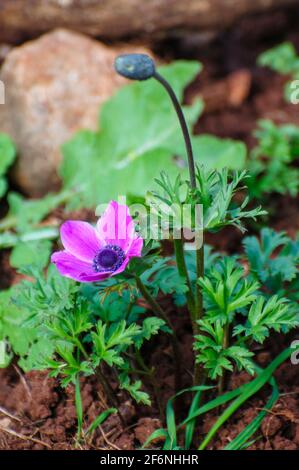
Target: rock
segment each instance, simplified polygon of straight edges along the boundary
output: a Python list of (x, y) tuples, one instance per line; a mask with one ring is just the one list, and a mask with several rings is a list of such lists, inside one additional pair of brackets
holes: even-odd
[(188, 0), (188, 8), (182, 0), (149, 0), (145, 1), (135, 0), (10, 0), (1, 0), (0, 33), (0, 40), (11, 42), (19, 41), (29, 36), (41, 34), (56, 27), (66, 27), (98, 37), (115, 39), (140, 36), (144, 36), (161, 39), (162, 36), (176, 35), (192, 31), (196, 32), (204, 30), (222, 30), (244, 15), (266, 11), (272, 8), (298, 4), (298, 0)]
[[(29, 196), (40, 196), (51, 190), (55, 190), (59, 184), (57, 169), (61, 160), (60, 146), (78, 129), (85, 128), (96, 129), (100, 105), (127, 81), (115, 73), (113, 67), (114, 59), (121, 49), (107, 47), (101, 43), (77, 33), (65, 30), (56, 30), (14, 49), (7, 56), (0, 74), (0, 79), (5, 83), (5, 105), (0, 105), (0, 131), (6, 132), (13, 138), (18, 150), (18, 158), (13, 174), (16, 184)], [(145, 51), (137, 48), (141, 53)]]

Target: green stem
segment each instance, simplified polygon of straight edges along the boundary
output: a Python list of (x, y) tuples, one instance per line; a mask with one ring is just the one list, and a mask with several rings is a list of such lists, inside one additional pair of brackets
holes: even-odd
[[(227, 349), (229, 347), (230, 327), (229, 323), (227, 323), (224, 327), (223, 347), (223, 349)], [(218, 391), (219, 395), (222, 394), (225, 388), (226, 382), (226, 377), (227, 377), (225, 369), (223, 369), (222, 376), (219, 377), (218, 386)]]
[(81, 394), (80, 385), (80, 374), (76, 374), (75, 391), (75, 405), (77, 417), (77, 440), (81, 439), (82, 435), (83, 419), (83, 407)]
[[(196, 298), (195, 317), (194, 321), (195, 325), (194, 330), (194, 335), (199, 334), (200, 328), (197, 322), (202, 318), (204, 313), (203, 304), (203, 298), (201, 288), (196, 281)], [(196, 266), (197, 280), (202, 277), (204, 277), (204, 240), (202, 240), (202, 245), (200, 249), (196, 251)], [(195, 363), (194, 368), (194, 385), (199, 385), (204, 383), (205, 379), (205, 371), (203, 367), (199, 363)]]
[[(202, 247), (197, 250), (196, 251), (196, 266), (197, 280), (202, 277), (204, 277), (204, 245), (202, 245)], [(200, 320), (202, 317), (204, 312), (203, 311), (203, 299), (202, 292), (198, 283), (196, 283), (196, 320)]]
[[(100, 366), (98, 366), (96, 370), (96, 376), (98, 377), (99, 381), (103, 388), (107, 396), (108, 400), (112, 403), (115, 408), (118, 408), (119, 404), (119, 403), (115, 394), (111, 386), (102, 372)], [(89, 356), (81, 341), (78, 338), (74, 337), (73, 340), (76, 345), (86, 360), (88, 360)], [(125, 422), (124, 421), (123, 417), (119, 411), (118, 412), (120, 417), (123, 422)]]
[(136, 350), (136, 359), (140, 367), (143, 369), (144, 373), (148, 375), (151, 380), (152, 384), (153, 390), (158, 408), (161, 422), (162, 423), (164, 422), (164, 418), (162, 402), (160, 392), (159, 386), (156, 379), (155, 369), (153, 368), (148, 367), (145, 363), (141, 355), (139, 350)]
[[(190, 185), (194, 195), (196, 192), (196, 172), (191, 140), (187, 125), (182, 108), (178, 100), (174, 91), (168, 81), (156, 71), (152, 76), (165, 88), (172, 102), (178, 117), (182, 131), (185, 143), (188, 161), (188, 165), (190, 178)], [(203, 315), (203, 307), (202, 294), (199, 286), (196, 283), (196, 289), (195, 310), (191, 302), (191, 297), (188, 301), (188, 307), (190, 311), (190, 315), (192, 316), (192, 325), (194, 334), (197, 334), (199, 330), (197, 322)], [(204, 276), (204, 256), (203, 245), (199, 248), (196, 247), (196, 256), (197, 278)], [(185, 276), (188, 279), (187, 269), (184, 268), (185, 262), (181, 261), (184, 257), (179, 252), (178, 270), (186, 271)], [(196, 364), (194, 374), (195, 385), (198, 385), (202, 379), (200, 381), (200, 366)], [(192, 291), (189, 290), (193, 295)]]
[(162, 76), (155, 70), (153, 77), (164, 87), (168, 94), (172, 102), (178, 117), (182, 131), (185, 143), (187, 153), (190, 181), (192, 189), (196, 189), (196, 181), (195, 166), (192, 147), (191, 140), (186, 121), (180, 104), (173, 89), (166, 79)]
[(137, 286), (145, 300), (146, 300), (156, 315), (164, 320), (166, 324), (169, 328), (171, 330), (170, 339), (172, 345), (175, 363), (175, 368), (174, 366), (175, 374), (175, 385), (176, 391), (180, 390), (181, 386), (181, 357), (177, 337), (172, 323), (158, 303), (152, 296), (145, 285), (143, 283), (139, 276), (136, 275), (135, 278)]
[(145, 300), (146, 300), (158, 317), (162, 318), (170, 329), (174, 332), (174, 329), (172, 323), (158, 303), (152, 296), (147, 288), (143, 283), (140, 277), (136, 275), (135, 278), (137, 286)]
[(195, 311), (195, 301), (190, 280), (185, 260), (183, 243), (183, 239), (174, 239), (173, 241), (174, 245), (176, 260), (178, 271), (181, 276), (186, 279), (188, 290), (187, 295), (186, 293), (187, 303), (191, 319), (194, 334), (195, 330), (196, 324), (194, 321)]

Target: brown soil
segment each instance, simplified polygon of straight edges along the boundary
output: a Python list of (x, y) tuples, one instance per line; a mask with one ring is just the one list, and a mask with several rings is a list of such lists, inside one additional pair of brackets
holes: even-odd
[[(289, 122), (299, 123), (298, 109), (285, 103), (282, 96), (283, 79), (268, 71), (257, 68), (255, 62), (258, 54), (269, 47), (284, 40), (291, 40), (299, 48), (298, 18), (293, 11), (279, 11), (271, 16), (261, 16), (244, 20), (238, 26), (207, 44), (188, 39), (158, 45), (155, 50), (169, 58), (196, 58), (203, 61), (205, 70), (186, 93), (186, 101), (191, 100), (197, 95), (211, 96), (211, 88), (221, 95), (219, 103), (211, 101), (210, 109), (200, 120), (196, 128), (197, 132), (207, 132), (222, 136), (242, 139), (251, 147), (254, 141), (251, 135), (258, 119), (266, 117), (274, 120), (278, 123)], [(110, 416), (90, 440), (80, 444), (76, 443), (76, 418), (73, 386), (63, 390), (55, 379), (49, 378), (45, 372), (31, 372), (24, 375), (14, 363), (8, 369), (0, 371), (0, 449), (72, 449), (77, 446), (88, 449), (134, 449), (140, 447), (153, 430), (160, 426), (158, 407), (154, 398), (152, 407), (138, 406), (122, 392), (118, 396), (124, 424), (117, 415)], [(250, 449), (299, 449), (299, 368), (286, 361), (277, 371), (276, 376), (281, 395), (276, 405), (268, 414)], [(148, 363), (156, 368), (160, 394), (163, 406), (174, 391), (173, 361), (167, 336), (161, 335), (144, 348), (143, 355)], [(218, 433), (210, 448), (221, 449), (240, 432), (265, 405), (269, 390), (265, 389), (247, 402)], [(286, 230), (293, 236), (299, 228), (298, 200), (274, 196), (269, 202), (272, 209), (270, 221), (271, 225), (280, 230)], [(172, 310), (171, 316), (178, 333), (185, 368), (182, 375), (183, 386), (191, 386), (192, 357), (190, 325), (185, 312)], [(100, 385), (93, 379), (86, 379), (82, 382), (85, 428), (103, 410), (109, 406)], [(229, 228), (225, 233), (209, 237), (209, 241), (218, 249), (236, 253), (241, 247), (241, 234)], [(290, 337), (283, 340), (276, 335), (264, 349), (258, 352), (258, 361), (263, 367), (291, 341)], [(0, 259), (1, 271), (1, 288), (6, 288), (17, 279), (9, 267), (8, 252), (3, 252)], [(244, 89), (232, 93), (234, 99), (229, 101), (225, 98), (227, 87), (239, 86), (233, 74), (237, 71), (242, 71)], [(201, 437), (206, 433), (217, 417), (215, 413), (209, 413), (199, 424)], [(227, 387), (234, 388), (247, 381), (250, 377), (242, 373), (233, 375)], [(187, 405), (184, 400), (180, 405), (179, 413), (183, 416)], [(151, 382), (145, 382), (145, 388), (154, 396)], [(62, 217), (58, 212), (55, 217)]]

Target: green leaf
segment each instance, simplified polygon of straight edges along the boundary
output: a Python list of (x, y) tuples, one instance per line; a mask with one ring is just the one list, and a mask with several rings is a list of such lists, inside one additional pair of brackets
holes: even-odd
[(201, 278), (197, 281), (203, 290), (204, 300), (206, 304), (207, 318), (211, 321), (218, 321), (223, 325), (231, 321), (235, 313), (247, 306), (256, 298), (256, 292), (259, 286), (257, 282), (248, 280), (244, 276), (244, 269), (232, 258), (225, 257), (208, 270), (204, 278)]
[(108, 418), (111, 414), (115, 414), (117, 413), (117, 409), (115, 408), (109, 408), (98, 415), (94, 420), (87, 430), (86, 429), (85, 435), (87, 435), (91, 434)]
[[(196, 422), (196, 418), (194, 420), (187, 423), (185, 433), (185, 449), (189, 450), (191, 445), (195, 429)], [(189, 410), (188, 417), (193, 415), (192, 414), (199, 408), (199, 404), (202, 397), (202, 391), (200, 390), (195, 393), (195, 394), (192, 400)]]
[(270, 382), (273, 388), (271, 396), (266, 404), (263, 409), (231, 442), (223, 450), (240, 450), (246, 448), (248, 444), (250, 444), (249, 440), (254, 433), (258, 430), (263, 420), (267, 414), (267, 412), (271, 410), (277, 401), (279, 397), (279, 391), (276, 383), (273, 377)]
[[(173, 158), (176, 154), (179, 143), (182, 137), (177, 117), (166, 91), (154, 80), (149, 80), (145, 82), (137, 82), (124, 87), (113, 97), (102, 106), (100, 117), (100, 130), (96, 132), (88, 131), (81, 131), (62, 147), (64, 157), (60, 172), (66, 188), (77, 188), (81, 192), (81, 200), (77, 199), (72, 201), (73, 206), (83, 205), (90, 207), (116, 198), (119, 194), (124, 195), (144, 196), (146, 191), (162, 170), (166, 171), (170, 174), (175, 175), (179, 167)], [(159, 69), (165, 78), (170, 81), (176, 92), (179, 99), (182, 99), (184, 89), (194, 78), (201, 69), (200, 63), (179, 61)], [(186, 116), (190, 126), (195, 123), (202, 109), (202, 102), (197, 102), (193, 105), (185, 108)]]
[(31, 370), (39, 363), (42, 356), (53, 353), (53, 346), (47, 337), (40, 335), (38, 330), (24, 325), (24, 323), (30, 315), (30, 312), (26, 309), (20, 309), (13, 300), (16, 294), (17, 286), (9, 290), (0, 292), (0, 340), (4, 340), (7, 339), (14, 353), (19, 356), (19, 365), (25, 370)]
[(299, 240), (292, 240), (283, 232), (276, 232), (269, 228), (262, 228), (260, 236), (260, 241), (257, 237), (251, 236), (244, 239), (243, 243), (246, 255), (249, 262), (249, 267), (251, 275), (266, 287), (266, 294), (278, 294), (285, 295), (292, 300), (297, 300), (297, 287), (299, 268)]
[(15, 227), (19, 231), (23, 233), (44, 219), (47, 214), (70, 198), (73, 192), (69, 191), (64, 191), (54, 194), (49, 194), (41, 199), (30, 199), (30, 200), (23, 198), (19, 193), (10, 192), (8, 196), (9, 212), (6, 218), (1, 222), (4, 224), (6, 220), (10, 222), (11, 226)]
[(197, 183), (198, 187), (196, 193), (196, 203), (202, 204), (203, 212), (203, 225), (206, 230), (212, 231), (216, 231), (228, 225), (232, 225), (244, 232), (243, 219), (249, 218), (254, 220), (259, 216), (266, 214), (260, 207), (250, 210), (246, 210), (249, 200), (247, 196), (239, 206), (232, 203), (234, 194), (239, 190), (240, 186), (248, 177), (246, 170), (239, 172), (237, 171), (229, 172), (227, 168), (217, 171), (213, 170), (207, 170), (205, 166), (197, 167)]
[(140, 334), (138, 334), (134, 340), (134, 344), (137, 349), (140, 349), (145, 340), (149, 340), (150, 338), (158, 333), (162, 326), (166, 325), (165, 324), (164, 320), (161, 319), (156, 317), (148, 317), (143, 321), (142, 326), (142, 330)]
[(164, 294), (173, 294), (180, 295), (186, 293), (188, 289), (186, 285), (186, 280), (179, 275), (177, 268), (172, 258), (168, 257), (164, 257), (162, 258), (157, 258), (154, 262), (150, 268), (145, 270), (142, 275), (141, 278), (143, 282), (151, 291), (154, 297), (156, 297), (160, 291)]
[(232, 371), (233, 367), (232, 360), (236, 364), (239, 370), (243, 369), (253, 374), (254, 370), (250, 359), (254, 354), (242, 346), (235, 346), (237, 345), (227, 346), (224, 343), (224, 329), (218, 321), (213, 325), (203, 320), (197, 322), (199, 323), (201, 334), (195, 336), (194, 349), (199, 352), (196, 356), (196, 363), (200, 363), (207, 370), (210, 377), (214, 380), (218, 377), (223, 375), (225, 369), (226, 370)]
[(273, 329), (279, 333), (284, 328), (285, 331), (295, 327), (299, 325), (297, 310), (284, 298), (279, 298), (275, 295), (267, 299), (260, 295), (255, 302), (251, 306), (246, 323), (245, 325), (237, 325), (234, 329), (234, 335), (244, 333), (246, 337), (251, 337), (257, 342), (262, 343), (269, 335), (269, 330)]
[[(159, 437), (165, 437), (165, 442), (163, 450), (175, 450), (177, 447), (177, 429), (181, 428), (184, 424), (184, 423), (177, 427), (175, 421), (175, 414), (173, 405), (175, 400), (180, 396), (186, 393), (191, 392), (201, 393), (208, 390), (212, 390), (213, 386), (207, 386), (204, 385), (200, 386), (195, 386), (188, 388), (182, 390), (168, 400), (167, 404), (166, 413), (166, 418), (167, 430), (161, 429), (154, 431), (150, 437), (146, 441), (141, 448), (146, 448), (147, 445), (153, 440)], [(189, 440), (192, 433), (193, 423), (194, 419), (192, 415), (193, 410), (197, 409), (196, 402), (197, 404), (197, 400), (193, 400), (190, 408), (187, 420), (188, 422), (186, 429), (186, 434), (188, 429)]]
[(250, 154), (250, 158), (248, 162), (248, 166), (251, 177), (248, 181), (249, 192), (254, 197), (259, 197), (264, 193), (269, 193), (274, 192), (284, 194), (289, 194), (294, 197), (298, 193), (299, 185), (299, 171), (294, 164), (298, 158), (299, 144), (299, 128), (291, 124), (280, 126), (275, 125), (271, 120), (262, 120), (258, 122), (258, 128), (254, 134), (258, 141), (257, 145)]
[(285, 42), (268, 50), (262, 53), (258, 58), (258, 64), (260, 65), (269, 67), (275, 71), (285, 75), (290, 73), (299, 71), (299, 59), (295, 48), (291, 42)]
[(142, 391), (141, 389), (142, 385), (142, 381), (138, 380), (134, 382), (130, 382), (129, 378), (127, 375), (123, 374), (120, 377), (120, 388), (126, 390), (132, 397), (137, 403), (141, 403), (145, 405), (150, 406), (151, 405), (151, 401), (148, 394), (147, 393)]
[(110, 366), (114, 365), (121, 366), (124, 362), (123, 358), (120, 355), (120, 349), (125, 349), (133, 343), (135, 337), (140, 334), (141, 327), (133, 323), (127, 327), (125, 319), (117, 323), (114, 324), (112, 329), (108, 332), (107, 325), (100, 321), (97, 323), (96, 332), (92, 331), (91, 336), (95, 351), (94, 358), (97, 365), (100, 361), (104, 361)]
[(3, 176), (6, 172), (9, 167), (14, 161), (16, 155), (16, 151), (14, 145), (9, 136), (3, 133), (0, 133), (0, 197), (3, 196), (7, 188), (6, 180)]
[(230, 139), (222, 139), (212, 135), (202, 134), (202, 135), (193, 137), (192, 143), (195, 160), (198, 165), (203, 165), (209, 169), (215, 169), (219, 170), (226, 167), (235, 170), (242, 170), (245, 165), (247, 152), (247, 148), (243, 142)]
[(36, 242), (21, 242), (16, 245), (13, 249), (10, 256), (10, 263), (12, 267), (17, 268), (24, 266), (33, 264), (38, 265), (42, 268), (46, 266), (48, 263), (51, 252), (52, 244), (49, 240), (40, 240)]

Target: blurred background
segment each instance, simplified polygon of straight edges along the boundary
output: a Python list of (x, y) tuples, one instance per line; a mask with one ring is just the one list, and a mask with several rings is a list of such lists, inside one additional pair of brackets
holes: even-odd
[(205, 101), (204, 111), (195, 126), (195, 133), (211, 133), (217, 136), (241, 139), (250, 146), (257, 119), (266, 118), (281, 123), (292, 120), (298, 122), (297, 108), (286, 103), (282, 95), (282, 83), (287, 79), (257, 65), (256, 60), (260, 53), (284, 41), (290, 41), (299, 48), (299, 0), (191, 0), (184, 2), (177, 0), (150, 0), (143, 2), (136, 0), (2, 0), (0, 7), (0, 58), (2, 65), (0, 77), (5, 86), (5, 104), (0, 106), (0, 132), (8, 133), (14, 141), (18, 157), (11, 173), (12, 183), (27, 196), (40, 196), (59, 187), (58, 167), (62, 158), (60, 147), (79, 129), (96, 129), (99, 108), (125, 81), (116, 75), (113, 68), (114, 57), (120, 52), (145, 51), (154, 56), (160, 64), (182, 59), (202, 61), (203, 70), (185, 91), (185, 102), (190, 104), (199, 96)]

